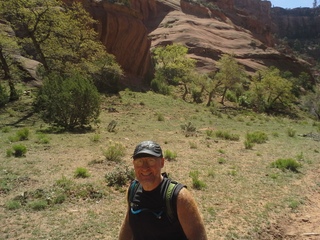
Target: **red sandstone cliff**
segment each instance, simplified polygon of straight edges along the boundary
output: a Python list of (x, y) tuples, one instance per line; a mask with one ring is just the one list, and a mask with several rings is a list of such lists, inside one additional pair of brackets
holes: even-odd
[(188, 47), (190, 56), (198, 61), (197, 66), (199, 71), (206, 72), (214, 70), (216, 62), (223, 52), (233, 54), (239, 62), (244, 65), (248, 72), (253, 72), (264, 67), (273, 65), (283, 70), (288, 70), (298, 74), (302, 71), (308, 71), (306, 63), (278, 52), (273, 48), (275, 41), (273, 35), (276, 28), (271, 17), (271, 5), (270, 1), (250, 0), (214, 0), (208, 1), (210, 8), (202, 5), (191, 4), (185, 0), (131, 0), (130, 8), (125, 6), (110, 4), (106, 1), (96, 0), (76, 0), (83, 2), (86, 8), (99, 23), (97, 29), (104, 44), (109, 52), (114, 54), (128, 77), (141, 81), (152, 72), (152, 67), (150, 55), (150, 49), (158, 45), (164, 45), (170, 43), (181, 43)]

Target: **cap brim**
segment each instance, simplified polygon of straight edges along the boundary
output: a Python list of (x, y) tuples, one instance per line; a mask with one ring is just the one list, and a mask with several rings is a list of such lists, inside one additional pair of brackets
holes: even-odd
[(133, 158), (137, 158), (137, 156), (144, 154), (156, 157), (161, 157), (161, 153), (159, 154), (158, 154), (148, 149), (144, 149), (136, 153), (133, 157)]

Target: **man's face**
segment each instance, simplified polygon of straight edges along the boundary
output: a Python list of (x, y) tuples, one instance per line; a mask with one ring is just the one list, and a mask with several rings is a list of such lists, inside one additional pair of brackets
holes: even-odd
[(164, 164), (164, 158), (160, 157), (144, 157), (133, 160), (133, 162), (136, 178), (141, 184), (144, 190), (149, 191), (153, 190), (154, 189), (160, 184), (162, 180), (161, 173), (161, 169), (163, 168)]

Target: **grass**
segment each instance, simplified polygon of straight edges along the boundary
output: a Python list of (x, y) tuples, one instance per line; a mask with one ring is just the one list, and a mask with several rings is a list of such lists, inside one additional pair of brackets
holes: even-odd
[[(132, 177), (132, 162), (131, 158), (135, 145), (142, 140), (151, 139), (161, 144), (162, 148), (176, 154), (175, 161), (166, 161), (163, 171), (168, 172), (170, 177), (185, 184), (195, 197), (204, 219), (209, 239), (259, 239), (259, 232), (267, 233), (266, 228), (292, 210), (298, 211), (310, 189), (318, 187), (320, 179), (310, 178), (317, 175), (311, 173), (319, 168), (319, 143), (309, 138), (300, 137), (301, 134), (318, 131), (318, 125), (308, 119), (303, 123), (291, 119), (248, 113), (225, 113), (213, 114), (211, 109), (200, 105), (189, 104), (181, 100), (148, 92), (138, 93), (127, 90), (109, 98), (104, 98), (102, 109), (114, 107), (116, 111), (112, 112), (102, 111), (99, 120), (99, 124), (87, 133), (66, 133), (53, 131), (35, 115), (25, 118), (33, 106), (22, 98), (23, 108), (16, 103), (0, 110), (0, 152), (2, 156), (0, 163), (0, 204), (5, 207), (0, 214), (1, 239), (116, 239), (127, 206), (125, 194), (129, 182)], [(6, 151), (16, 144), (7, 139), (20, 135), (19, 130), (28, 129), (27, 139), (21, 141), (28, 151), (23, 158), (6, 157)], [(298, 172), (284, 171), (269, 166), (278, 159), (297, 159), (298, 163), (303, 163)], [(268, 136), (268, 140), (248, 151), (243, 143), (247, 133), (263, 133), (258, 139)], [(90, 173), (90, 177), (74, 179), (75, 171), (80, 165)], [(107, 126), (113, 120), (117, 122), (116, 131), (109, 132)], [(289, 135), (288, 129), (294, 129), (293, 137)], [(43, 195), (36, 191), (43, 188)]]

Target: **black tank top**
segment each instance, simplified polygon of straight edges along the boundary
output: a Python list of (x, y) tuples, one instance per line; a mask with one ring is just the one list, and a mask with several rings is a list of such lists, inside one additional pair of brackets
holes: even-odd
[[(187, 240), (187, 239), (177, 218), (174, 222), (170, 222), (170, 221), (166, 213), (164, 197), (167, 184), (170, 184), (170, 180), (168, 178), (164, 178), (160, 185), (155, 189), (151, 191), (144, 191), (140, 184), (138, 188), (134, 197), (133, 197), (129, 211), (129, 220), (130, 226), (133, 232), (134, 240)], [(174, 208), (173, 210), (176, 214), (176, 198), (177, 194), (174, 194), (173, 200), (174, 202)]]

